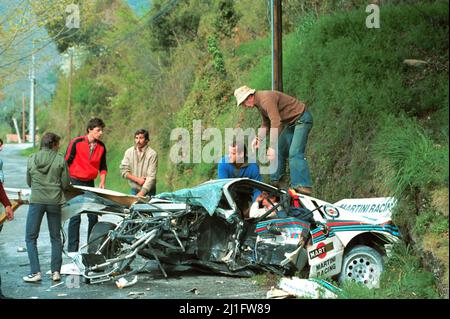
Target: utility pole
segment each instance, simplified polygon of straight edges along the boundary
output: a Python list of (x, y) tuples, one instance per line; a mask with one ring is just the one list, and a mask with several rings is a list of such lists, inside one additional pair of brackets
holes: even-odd
[(70, 55), (69, 72), (68, 91), (67, 109), (68, 115), (68, 137), (72, 136), (71, 135), (72, 111), (72, 87), (73, 57), (73, 48), (70, 48)]
[(13, 122), (18, 138), (18, 143), (21, 144), (22, 142), (21, 135), (20, 137), (20, 132), (18, 126), (17, 121), (15, 117), (12, 118)]
[(271, 0), (272, 31), (272, 90), (283, 91), (282, 72), (282, 9), (281, 0)]
[(29, 125), (29, 131), (33, 146), (34, 147), (36, 146), (35, 133), (35, 79), (35, 69), (34, 71), (35, 64), (34, 47), (34, 43), (33, 41), (32, 56), (32, 60), (30, 76), (31, 85), (30, 92), (30, 104)]
[(25, 97), (25, 93), (23, 93), (22, 96), (22, 137), (25, 144), (27, 140), (26, 136), (25, 125), (25, 103), (26, 105)]

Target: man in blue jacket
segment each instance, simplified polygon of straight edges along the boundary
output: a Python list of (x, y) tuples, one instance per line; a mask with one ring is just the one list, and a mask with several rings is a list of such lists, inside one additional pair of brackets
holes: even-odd
[[(218, 179), (237, 178), (247, 177), (258, 181), (262, 181), (262, 178), (260, 174), (259, 166), (255, 163), (249, 163), (248, 161), (247, 150), (244, 144), (242, 143), (233, 142), (229, 147), (229, 154), (222, 157), (218, 164)], [(255, 190), (253, 197), (254, 201), (260, 193), (260, 191)]]

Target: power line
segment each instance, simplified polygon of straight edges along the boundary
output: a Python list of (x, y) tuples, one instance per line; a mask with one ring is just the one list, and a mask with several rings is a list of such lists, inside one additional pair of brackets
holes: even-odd
[[(50, 36), (47, 31), (47, 37), (43, 37), (39, 40), (42, 42), (47, 41), (43, 46), (23, 56), (23, 55), (16, 59), (0, 65), (0, 69), (21, 62), (26, 59), (32, 56), (32, 54), (36, 53), (40, 51), (49, 45), (58, 41), (68, 38), (73, 37), (79, 33), (80, 33), (80, 28), (68, 34), (64, 34), (69, 30), (64, 26), (53, 36)], [(21, 36), (14, 45), (16, 47), (22, 43), (30, 37), (34, 37), (36, 32), (39, 32), (41, 28), (35, 29), (34, 30), (34, 26), (38, 26), (44, 23), (48, 23), (59, 18), (57, 15), (51, 16), (50, 17), (43, 14), (40, 16), (35, 14), (29, 19), (34, 21), (33, 26), (23, 32), (22, 32)], [(30, 5), (28, 0), (24, 9), (26, 12), (26, 8)]]
[(46, 88), (41, 84), (38, 82), (36, 82), (37, 86), (51, 94), (53, 94), (55, 93)]
[(11, 14), (7, 16), (0, 22), (0, 26), (4, 24), (7, 20), (9, 20), (18, 8), (26, 1), (27, 1), (27, 6), (29, 5), (29, 1), (27, 0), (23, 0), (18, 4), (17, 4), (16, 8), (12, 10), (11, 9)]
[(32, 56), (32, 55), (41, 51), (48, 46), (52, 44), (57, 41), (72, 37), (79, 32), (80, 32), (79, 29), (71, 34), (62, 37), (58, 39), (57, 37), (61, 35), (65, 29), (64, 26), (58, 33), (55, 37), (49, 37), (49, 39), (44, 45), (21, 57), (17, 59), (4, 64), (0, 65), (0, 69), (1, 69), (22, 61)]

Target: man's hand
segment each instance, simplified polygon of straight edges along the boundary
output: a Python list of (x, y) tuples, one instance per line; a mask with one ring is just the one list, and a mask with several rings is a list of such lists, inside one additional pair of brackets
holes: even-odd
[(141, 197), (145, 197), (145, 193), (143, 191), (139, 191), (136, 195), (136, 196)]
[(137, 177), (135, 181), (138, 185), (142, 186), (145, 182), (146, 181), (146, 177)]
[(129, 172), (126, 176), (126, 178), (135, 183), (141, 186), (145, 183), (146, 177), (141, 177), (135, 176), (130, 173)]
[(274, 161), (276, 158), (276, 153), (275, 149), (274, 149), (270, 147), (267, 150), (267, 157), (269, 160), (270, 161)]
[(261, 201), (265, 198), (262, 192), (261, 194), (259, 194), (257, 198), (254, 200), (257, 202)]
[(10, 221), (14, 219), (14, 213), (11, 206), (6, 206), (5, 209), (6, 214), (6, 218)]
[(100, 179), (99, 188), (100, 188), (104, 189), (105, 187), (106, 178), (106, 174), (102, 174), (100, 175)]

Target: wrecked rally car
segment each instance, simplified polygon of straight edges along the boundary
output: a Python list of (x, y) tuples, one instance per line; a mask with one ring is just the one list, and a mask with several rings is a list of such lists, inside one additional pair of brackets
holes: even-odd
[[(326, 278), (335, 277), (341, 281), (353, 280), (369, 287), (377, 287), (383, 268), (383, 256), (388, 255), (393, 243), (399, 240), (400, 235), (397, 227), (393, 225), (389, 216), (377, 214), (352, 213), (343, 208), (309, 196), (298, 194), (291, 190), (278, 189), (268, 184), (245, 178), (208, 181), (196, 187), (158, 195), (148, 200), (95, 188), (76, 186), (78, 193), (63, 208), (63, 218), (67, 219), (76, 214), (94, 213), (101, 216), (90, 235), (88, 243), (72, 256), (83, 277), (92, 284), (117, 279), (140, 272), (145, 267), (134, 267), (133, 263), (138, 256), (156, 263), (163, 274), (167, 277), (167, 267), (182, 265), (205, 271), (237, 276), (249, 276), (266, 271), (282, 275), (293, 275), (296, 271), (308, 278), (317, 277)], [(255, 194), (263, 192), (278, 197), (278, 202), (260, 216), (251, 218), (249, 213)]]

